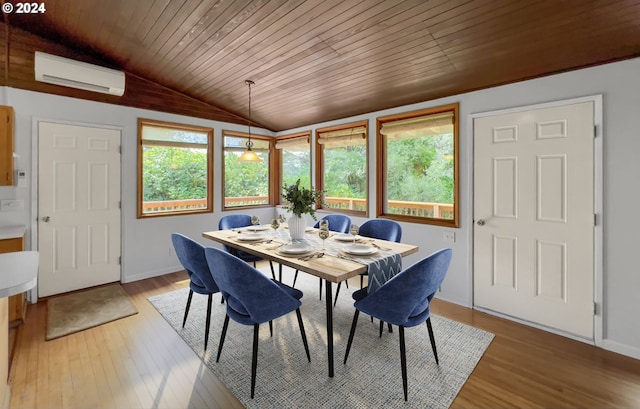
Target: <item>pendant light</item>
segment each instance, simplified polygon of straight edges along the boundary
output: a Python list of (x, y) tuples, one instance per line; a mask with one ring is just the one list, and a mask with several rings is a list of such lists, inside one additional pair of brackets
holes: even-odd
[(252, 150), (253, 144), (251, 140), (251, 86), (255, 84), (253, 80), (245, 80), (245, 84), (249, 87), (249, 121), (248, 125), (249, 135), (248, 140), (246, 143), (247, 150), (238, 158), (238, 161), (243, 162), (262, 162), (262, 159)]

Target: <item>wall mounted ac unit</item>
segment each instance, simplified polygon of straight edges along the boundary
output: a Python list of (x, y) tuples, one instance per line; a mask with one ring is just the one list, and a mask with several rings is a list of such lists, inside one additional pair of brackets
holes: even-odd
[(95, 65), (69, 59), (36, 51), (35, 54), (35, 79), (38, 81), (96, 92), (104, 93), (113, 95), (122, 96), (125, 89), (125, 76), (123, 72)]

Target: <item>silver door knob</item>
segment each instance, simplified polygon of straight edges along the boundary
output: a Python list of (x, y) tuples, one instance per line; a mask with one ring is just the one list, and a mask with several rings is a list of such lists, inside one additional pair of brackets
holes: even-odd
[(50, 221), (50, 217), (48, 216), (44, 216), (42, 219), (43, 222), (48, 222)]
[(477, 225), (480, 226), (484, 226), (485, 224), (485, 220), (481, 219), (477, 221)]

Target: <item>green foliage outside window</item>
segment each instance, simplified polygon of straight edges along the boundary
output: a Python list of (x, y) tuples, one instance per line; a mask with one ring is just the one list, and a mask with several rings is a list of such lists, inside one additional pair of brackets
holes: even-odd
[(416, 202), (430, 202), (452, 204), (454, 199), (454, 174), (453, 151), (453, 138), (451, 134), (446, 134), (419, 138), (390, 141), (387, 145), (387, 200), (411, 201)]
[(325, 148), (323, 152), (324, 158), (324, 188), (326, 196), (333, 197), (356, 198), (362, 199), (366, 198), (367, 190), (367, 186), (366, 163), (367, 159), (366, 152), (366, 145), (356, 145), (354, 146), (331, 148)]
[(145, 146), (143, 153), (143, 198), (144, 202), (195, 199), (207, 199), (207, 149), (199, 149), (181, 148), (162, 146)]
[[(225, 191), (225, 198), (249, 197), (262, 196), (268, 198), (262, 201), (264, 204), (268, 203), (269, 189), (269, 176), (268, 153), (256, 152), (262, 158), (264, 162), (244, 162), (239, 162), (238, 158), (241, 152), (225, 152), (224, 157), (225, 161), (224, 170), (225, 179), (224, 183)], [(226, 206), (239, 206), (246, 205), (246, 203), (231, 203)]]
[(300, 180), (300, 186), (310, 189), (311, 185), (311, 168), (310, 153), (308, 150), (303, 152), (283, 149), (282, 152), (282, 173), (283, 171), (282, 179), (285, 186), (295, 184), (297, 180)]

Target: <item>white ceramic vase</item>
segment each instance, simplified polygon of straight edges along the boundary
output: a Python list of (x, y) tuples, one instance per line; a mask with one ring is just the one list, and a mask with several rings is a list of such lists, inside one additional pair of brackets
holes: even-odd
[(289, 233), (292, 240), (301, 240), (304, 238), (306, 226), (306, 218), (297, 216), (293, 214), (288, 220)]

